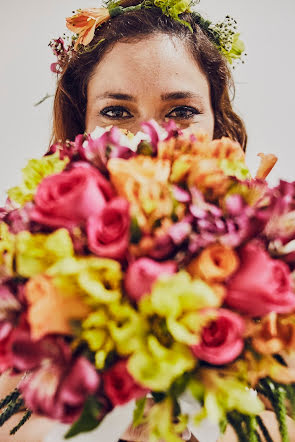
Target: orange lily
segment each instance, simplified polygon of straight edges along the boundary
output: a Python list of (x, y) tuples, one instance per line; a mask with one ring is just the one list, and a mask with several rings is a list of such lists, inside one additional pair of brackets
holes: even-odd
[(50, 333), (67, 334), (71, 333), (70, 319), (85, 319), (90, 310), (79, 297), (73, 295), (71, 296), (60, 293), (54, 286), (50, 277), (43, 275), (38, 275), (27, 282), (25, 289), (25, 295), (29, 305), (28, 310), (28, 319), (31, 329), (32, 339), (37, 340)]
[(275, 155), (271, 154), (266, 154), (260, 153), (257, 155), (261, 158), (260, 163), (260, 165), (256, 174), (256, 178), (259, 179), (265, 179), (269, 174), (276, 163), (277, 162), (277, 158)]
[(74, 50), (76, 50), (79, 44), (86, 46), (92, 41), (94, 37), (95, 29), (110, 18), (110, 14), (108, 8), (92, 8), (88, 9), (79, 9), (76, 14), (71, 17), (66, 18), (66, 25), (69, 30), (79, 35), (75, 45)]

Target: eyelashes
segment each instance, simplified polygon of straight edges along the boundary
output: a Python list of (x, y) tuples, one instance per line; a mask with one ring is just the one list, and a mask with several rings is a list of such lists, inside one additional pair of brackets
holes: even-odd
[[(192, 118), (196, 115), (200, 114), (201, 112), (197, 109), (193, 107), (189, 106), (179, 106), (175, 108), (170, 112), (170, 113), (166, 115), (166, 118), (181, 119), (183, 120)], [(172, 115), (173, 112), (176, 113), (178, 112), (178, 117), (177, 115), (175, 116)]]
[[(108, 106), (100, 111), (100, 115), (111, 120), (127, 120), (133, 117), (133, 116), (125, 107), (121, 106)], [(168, 113), (164, 118), (171, 118), (181, 120), (187, 120), (192, 118), (197, 115), (202, 113), (196, 108), (189, 106), (177, 106)]]
[[(101, 115), (108, 118), (113, 120), (124, 119), (124, 120), (127, 119), (132, 118), (132, 114), (125, 108), (122, 106), (109, 106), (100, 111), (100, 115)], [(116, 115), (110, 115), (110, 114), (108, 114), (112, 112)], [(128, 115), (123, 116), (124, 112)]]

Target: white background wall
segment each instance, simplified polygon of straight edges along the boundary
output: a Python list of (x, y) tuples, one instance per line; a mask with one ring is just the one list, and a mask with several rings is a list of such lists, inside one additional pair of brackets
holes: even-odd
[[(275, 183), (279, 177), (291, 180), (295, 180), (295, 143), (293, 129), (295, 125), (295, 48), (294, 36), (295, 0), (216, 0), (201, 0), (200, 10), (214, 20), (221, 20), (228, 13), (237, 19), (242, 36), (247, 46), (248, 56), (245, 63), (235, 70), (236, 86), (235, 107), (245, 120), (249, 135), (248, 162), (253, 171), (257, 164), (256, 156), (258, 152), (271, 152), (279, 155), (279, 162), (269, 181)], [(17, 183), (20, 178), (20, 170), (29, 158), (39, 156), (46, 151), (50, 134), (52, 98), (36, 108), (32, 105), (47, 93), (54, 93), (55, 77), (49, 70), (50, 63), (55, 61), (50, 50), (47, 46), (50, 39), (62, 35), (65, 29), (65, 17), (71, 15), (71, 11), (80, 7), (94, 7), (100, 5), (96, 0), (0, 0), (1, 12), (0, 127), (0, 144), (1, 148), (0, 165), (0, 197), (3, 201), (4, 190)]]

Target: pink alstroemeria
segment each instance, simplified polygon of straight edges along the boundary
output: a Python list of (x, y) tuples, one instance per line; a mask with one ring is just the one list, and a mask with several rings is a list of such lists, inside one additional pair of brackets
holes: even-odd
[(183, 135), (183, 131), (178, 127), (176, 123), (173, 119), (169, 119), (169, 121), (168, 122), (164, 122), (162, 125), (167, 132), (167, 137), (165, 138), (165, 142), (166, 141), (173, 137), (177, 137)]
[(279, 240), (285, 243), (295, 238), (295, 182), (291, 183), (281, 180), (279, 184), (272, 192), (270, 205), (268, 209), (269, 215), (269, 220), (265, 228), (264, 232), (268, 239), (274, 240)]
[(10, 338), (16, 325), (19, 316), (21, 311), (22, 305), (17, 295), (14, 294), (8, 285), (1, 285), (0, 288), (0, 373), (2, 373), (8, 369), (12, 367), (12, 363), (10, 355), (9, 346)]
[(124, 145), (125, 140), (122, 133), (120, 129), (116, 127), (112, 127), (109, 131), (104, 131), (98, 138), (95, 134), (96, 131), (92, 134), (88, 136), (81, 149), (80, 150), (82, 157), (98, 168), (101, 172), (106, 173), (106, 165), (109, 158), (118, 158), (127, 159), (134, 156), (134, 152), (128, 145)]
[(70, 349), (61, 338), (45, 338), (37, 342), (32, 342), (28, 333), (26, 338), (24, 333), (20, 340), (16, 339), (13, 346), (14, 350), (15, 365), (31, 370), (21, 382), (19, 388), (25, 401), (27, 407), (31, 409), (34, 413), (58, 420), (64, 423), (73, 423), (79, 416), (83, 408), (85, 401), (88, 396), (96, 393), (100, 382), (99, 376), (92, 364), (84, 357), (73, 358)]
[(151, 143), (153, 148), (153, 152), (154, 154), (157, 152), (158, 142), (163, 140), (166, 139), (168, 134), (166, 130), (158, 124), (155, 120), (152, 119), (147, 122), (142, 123), (141, 125), (142, 131), (148, 135), (149, 135)]

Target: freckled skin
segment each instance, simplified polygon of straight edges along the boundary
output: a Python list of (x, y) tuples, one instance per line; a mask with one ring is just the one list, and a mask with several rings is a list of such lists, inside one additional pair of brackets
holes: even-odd
[[(206, 77), (181, 40), (160, 34), (136, 42), (124, 43), (120, 42), (116, 43), (111, 51), (107, 53), (96, 67), (88, 84), (87, 95), (86, 131), (91, 132), (98, 125), (103, 127), (114, 124), (135, 132), (140, 129), (140, 122), (154, 118), (159, 122), (164, 121), (166, 117), (175, 119), (183, 128), (191, 124), (204, 129), (213, 137), (214, 127), (214, 117), (211, 105), (210, 92), (210, 87)], [(127, 112), (114, 120), (100, 114), (102, 110), (109, 106), (123, 106)], [(197, 96), (194, 97), (163, 101), (160, 95), (177, 91), (188, 91)], [(97, 98), (108, 91), (125, 93), (133, 96), (134, 101), (125, 101), (112, 98)], [(190, 118), (179, 117), (179, 113), (173, 113), (173, 109), (185, 106), (196, 110), (198, 114), (192, 114)], [(130, 118), (122, 118), (129, 112)]]

